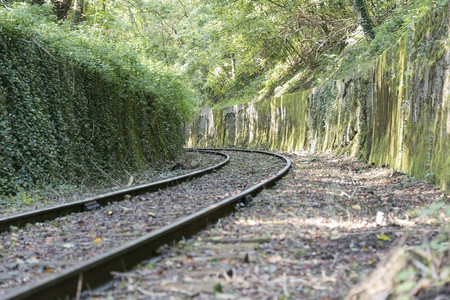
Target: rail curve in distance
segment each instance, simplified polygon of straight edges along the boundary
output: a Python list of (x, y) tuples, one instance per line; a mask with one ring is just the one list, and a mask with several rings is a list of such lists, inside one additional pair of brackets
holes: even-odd
[(287, 174), (291, 166), (290, 160), (282, 155), (265, 151), (230, 149), (200, 149), (200, 151), (237, 151), (263, 154), (275, 157), (283, 162), (283, 167), (274, 175), (248, 188), (236, 195), (224, 199), (207, 207), (151, 232), (139, 238), (135, 239), (98, 256), (68, 268), (57, 274), (32, 284), (15, 289), (1, 299), (53, 299), (75, 297), (83, 291), (95, 288), (111, 280), (111, 272), (117, 271), (122, 272), (132, 269), (140, 262), (152, 257), (160, 246), (191, 236), (234, 211), (239, 204), (248, 200), (250, 196), (254, 196), (263, 189), (270, 186)]
[[(149, 192), (157, 191), (204, 175), (220, 169), (230, 161), (229, 155), (213, 150), (203, 150), (198, 152), (213, 154), (223, 156), (224, 160), (217, 164), (204, 169), (160, 181), (139, 185), (116, 191), (103, 194), (77, 201), (53, 206), (13, 215), (0, 218), (0, 232), (8, 230), (11, 226), (22, 227), (29, 223), (41, 222), (54, 219), (61, 216), (91, 210), (108, 204), (113, 202), (122, 201), (126, 195), (134, 196)], [(190, 151), (198, 151), (195, 149), (187, 149)]]

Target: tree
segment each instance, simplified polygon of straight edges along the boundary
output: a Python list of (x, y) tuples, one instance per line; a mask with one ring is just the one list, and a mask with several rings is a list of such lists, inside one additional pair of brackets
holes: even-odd
[(375, 37), (374, 26), (367, 9), (364, 0), (355, 0), (355, 6), (359, 14), (360, 18), (360, 24), (362, 27), (366, 37), (369, 41), (373, 40)]
[(57, 20), (60, 21), (66, 19), (66, 18), (71, 7), (72, 1), (73, 0), (55, 0), (54, 3), (54, 10), (57, 17)]
[(78, 23), (84, 20), (84, 1), (82, 0), (75, 0), (74, 9), (73, 23)]

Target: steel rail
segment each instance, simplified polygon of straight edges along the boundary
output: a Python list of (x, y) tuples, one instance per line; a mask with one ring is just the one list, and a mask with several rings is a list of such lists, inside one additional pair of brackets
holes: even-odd
[[(54, 219), (61, 216), (67, 215), (71, 213), (77, 213), (91, 210), (103, 206), (107, 205), (112, 202), (122, 201), (126, 195), (134, 196), (163, 189), (204, 175), (219, 169), (225, 165), (230, 161), (229, 155), (212, 150), (199, 150), (199, 152), (219, 155), (225, 158), (222, 162), (204, 169), (167, 179), (159, 181), (135, 186), (91, 197), (81, 200), (69, 203), (61, 204), (39, 209), (32, 211), (16, 214), (0, 218), (0, 232), (8, 230), (11, 226), (22, 227), (29, 223), (41, 222)], [(191, 152), (198, 149), (188, 149)]]
[[(282, 155), (265, 151), (232, 149), (215, 149), (219, 151), (241, 151), (266, 154), (277, 157), (285, 161), (285, 166), (276, 174), (270, 178), (232, 197), (227, 198), (219, 202), (141, 237), (115, 248), (108, 252), (69, 268), (59, 273), (30, 285), (13, 290), (1, 299), (7, 300), (32, 299), (56, 299), (74, 297), (82, 291), (91, 290), (113, 279), (110, 272), (126, 272), (142, 261), (157, 255), (156, 252), (159, 247), (191, 236), (234, 211), (239, 203), (247, 200), (250, 195), (254, 196), (263, 189), (272, 185), (288, 173), (291, 166), (290, 160)], [(209, 151), (212, 149), (203, 149)]]

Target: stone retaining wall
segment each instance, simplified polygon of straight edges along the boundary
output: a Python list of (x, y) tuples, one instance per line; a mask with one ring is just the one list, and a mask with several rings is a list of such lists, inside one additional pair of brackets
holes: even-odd
[(385, 164), (392, 168), (404, 171), (417, 178), (426, 178), (446, 191), (450, 190), (450, 89), (449, 5), (442, 10), (429, 14), (415, 27), (402, 37), (398, 43), (383, 53), (373, 65), (347, 78), (330, 82), (313, 89), (244, 105), (238, 105), (221, 109), (207, 109), (200, 111), (198, 116), (188, 128), (187, 147), (244, 147), (288, 151), (308, 150), (313, 151), (330, 151), (360, 157), (377, 165)]

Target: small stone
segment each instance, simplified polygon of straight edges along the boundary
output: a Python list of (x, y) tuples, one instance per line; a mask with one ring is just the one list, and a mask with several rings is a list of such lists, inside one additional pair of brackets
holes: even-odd
[(378, 211), (376, 217), (376, 224), (380, 226), (386, 225), (386, 218), (384, 213), (380, 211)]

